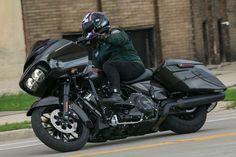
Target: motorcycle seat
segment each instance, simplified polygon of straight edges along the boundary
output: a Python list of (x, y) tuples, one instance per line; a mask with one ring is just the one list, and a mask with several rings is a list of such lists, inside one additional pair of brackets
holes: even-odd
[(151, 80), (153, 73), (154, 72), (150, 69), (145, 69), (145, 72), (138, 77), (133, 80), (127, 81), (122, 81), (122, 83), (127, 84), (133, 84), (138, 82)]

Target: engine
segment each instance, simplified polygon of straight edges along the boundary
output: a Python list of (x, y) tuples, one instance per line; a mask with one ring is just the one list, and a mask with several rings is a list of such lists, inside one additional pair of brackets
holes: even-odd
[(141, 121), (149, 119), (153, 117), (157, 114), (157, 106), (155, 102), (150, 98), (140, 93), (134, 93), (130, 95), (129, 99), (124, 102), (127, 103), (127, 110), (123, 109), (119, 111), (114, 113), (111, 118), (111, 122), (110, 125), (114, 126), (118, 125), (133, 124), (143, 122)]
[(155, 110), (155, 104), (152, 99), (142, 94), (138, 93), (135, 93), (131, 94), (129, 101), (133, 103), (131, 104), (134, 104), (136, 109), (142, 113), (146, 116), (149, 117), (147, 116), (152, 116), (154, 114)]

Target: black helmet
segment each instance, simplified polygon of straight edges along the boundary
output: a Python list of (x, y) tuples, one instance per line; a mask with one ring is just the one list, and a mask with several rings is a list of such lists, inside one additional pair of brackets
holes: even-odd
[(83, 18), (82, 24), (83, 34), (85, 37), (89, 37), (95, 33), (102, 33), (108, 31), (110, 27), (109, 20), (107, 16), (104, 13), (100, 12), (92, 12), (92, 13), (85, 14), (87, 15)]

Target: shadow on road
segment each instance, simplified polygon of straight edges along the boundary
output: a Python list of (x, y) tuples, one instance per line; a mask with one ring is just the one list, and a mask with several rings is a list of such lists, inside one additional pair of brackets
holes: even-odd
[[(179, 137), (186, 138), (185, 135), (190, 135), (190, 136), (194, 134), (196, 135), (208, 132), (210, 133), (213, 130), (217, 130), (215, 129), (203, 129), (195, 133), (180, 135), (169, 131), (167, 132), (158, 133), (154, 133), (146, 135), (141, 136), (131, 137), (124, 139), (117, 140), (104, 142), (102, 143), (88, 143), (85, 147), (78, 151), (76, 152), (81, 153), (86, 150), (91, 150), (97, 148), (105, 147), (106, 146), (110, 146), (131, 144), (139, 142), (143, 142), (148, 141), (152, 139), (154, 140), (159, 139), (161, 140), (165, 138), (172, 137), (176, 137), (181, 136)], [(62, 154), (61, 152), (58, 152), (51, 149), (47, 147), (45, 150), (45, 145), (42, 146), (40, 146), (34, 147), (34, 151), (31, 150), (30, 153), (25, 152), (25, 155), (23, 156), (47, 156), (51, 155)], [(63, 155), (70, 155), (68, 154), (72, 152), (67, 152), (69, 153), (63, 153)], [(167, 141), (171, 141), (171, 139), (168, 139), (167, 140)], [(175, 140), (176, 139), (172, 139), (173, 140)], [(37, 149), (38, 148), (40, 149)]]
[[(177, 134), (169, 131), (167, 132), (163, 132), (159, 134), (158, 133), (154, 133), (141, 136), (131, 137), (124, 139), (109, 141), (101, 143), (89, 143), (82, 149), (80, 150), (85, 150), (93, 148), (97, 148), (109, 145), (110, 146), (122, 144), (130, 144), (135, 143), (141, 141), (147, 141), (151, 139), (162, 139), (167, 137), (178, 136), (185, 136), (182, 134)], [(216, 129), (204, 129), (195, 133), (187, 134), (190, 135), (197, 134), (199, 133), (208, 132)], [(187, 135), (186, 133), (185, 135)]]

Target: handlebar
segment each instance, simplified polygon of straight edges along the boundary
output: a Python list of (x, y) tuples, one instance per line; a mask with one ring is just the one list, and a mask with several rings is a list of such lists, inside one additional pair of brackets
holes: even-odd
[(79, 40), (76, 41), (77, 44), (80, 43), (86, 42), (92, 40), (84, 37), (81, 37), (77, 39)]
[(76, 41), (77, 44), (81, 43), (85, 43), (96, 39), (99, 39), (100, 36), (104, 36), (103, 35), (99, 33), (95, 33), (94, 35), (93, 33), (93, 36), (88, 38), (84, 37), (82, 37), (78, 38), (77, 43)]
[(83, 37), (78, 38), (77, 43), (83, 43), (84, 41), (84, 43), (95, 39), (95, 37), (96, 39), (98, 35), (96, 34), (94, 34), (91, 38), (87, 38)]

